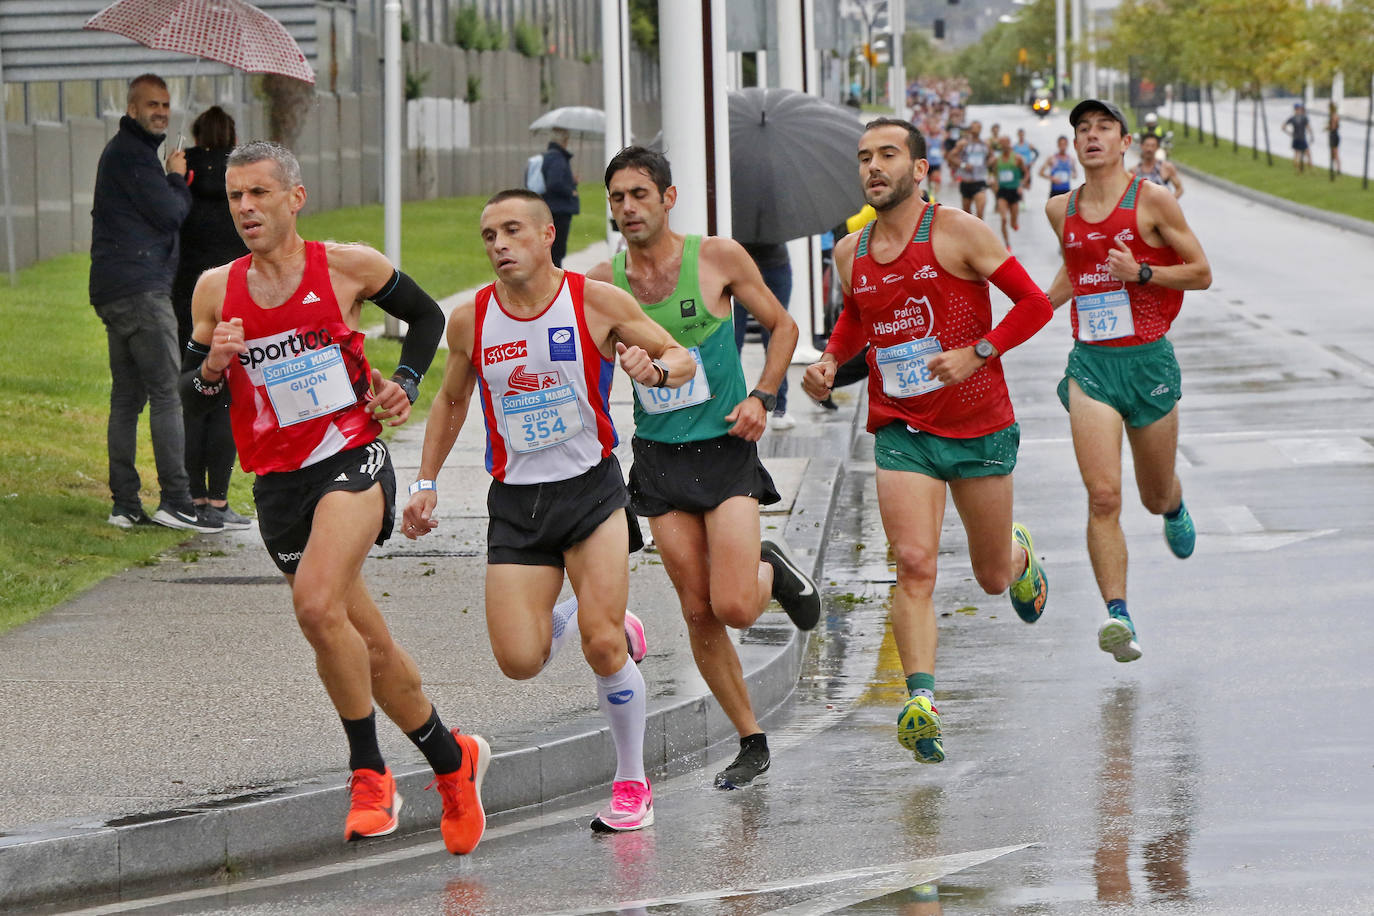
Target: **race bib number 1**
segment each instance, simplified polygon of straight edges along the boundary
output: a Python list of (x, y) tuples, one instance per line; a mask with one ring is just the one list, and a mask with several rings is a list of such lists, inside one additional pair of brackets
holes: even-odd
[(637, 381), (633, 382), (641, 406), (647, 413), (657, 415), (699, 405), (711, 399), (710, 389), (699, 348), (692, 346), (689, 350), (695, 362), (695, 376), (685, 384), (676, 388), (662, 388), (646, 386)]
[(932, 375), (926, 365), (926, 360), (942, 352), (938, 337), (931, 336), (884, 348), (878, 348), (876, 352), (876, 365), (882, 378), (884, 394), (894, 398), (906, 398), (920, 395), (943, 387), (943, 383)]
[(564, 384), (537, 391), (506, 395), (502, 399), (502, 411), (507, 432), (506, 440), (513, 451), (521, 453), (536, 451), (553, 446), (573, 438), (583, 430), (582, 413), (577, 395), (571, 384)]
[(280, 427), (286, 427), (351, 406), (357, 401), (339, 346), (335, 344), (297, 357), (266, 364), (262, 367), (262, 379)]
[(1116, 339), (1134, 335), (1133, 319), (1128, 292), (1124, 288), (1074, 297), (1078, 320), (1078, 340), (1090, 342)]

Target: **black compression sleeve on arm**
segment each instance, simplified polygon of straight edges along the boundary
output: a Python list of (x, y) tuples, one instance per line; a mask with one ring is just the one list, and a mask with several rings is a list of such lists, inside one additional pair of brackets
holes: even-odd
[(407, 275), (397, 270), (379, 292), (369, 298), (386, 312), (408, 323), (408, 329), (403, 344), (397, 372), (406, 374), (418, 383), (430, 366), (444, 331), (445, 317), (438, 304)]
[(226, 379), (222, 375), (218, 382), (207, 383), (201, 373), (202, 363), (210, 351), (209, 347), (192, 339), (187, 342), (183, 355), (183, 371), (180, 383), (180, 393), (184, 411), (193, 416), (202, 415), (217, 407), (227, 404), (229, 397)]

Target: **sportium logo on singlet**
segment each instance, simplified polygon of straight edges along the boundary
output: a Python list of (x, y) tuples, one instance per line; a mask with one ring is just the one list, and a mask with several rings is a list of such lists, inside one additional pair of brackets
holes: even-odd
[(298, 330), (280, 335), (244, 341), (248, 352), (239, 354), (238, 358), (247, 371), (254, 385), (262, 385), (261, 368), (263, 364), (300, 356), (306, 353), (327, 347), (335, 342), (327, 329), (321, 328), (317, 330), (305, 331)]

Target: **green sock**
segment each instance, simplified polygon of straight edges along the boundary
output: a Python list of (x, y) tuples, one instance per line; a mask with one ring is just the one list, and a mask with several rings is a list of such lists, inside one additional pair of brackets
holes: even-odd
[(933, 673), (917, 672), (904, 677), (909, 696), (923, 695), (933, 701), (934, 681)]

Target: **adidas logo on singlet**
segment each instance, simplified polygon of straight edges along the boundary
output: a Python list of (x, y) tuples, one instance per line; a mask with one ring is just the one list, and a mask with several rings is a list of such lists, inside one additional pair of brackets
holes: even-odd
[(320, 301), (320, 297), (312, 291), (308, 291), (306, 295), (301, 299), (302, 304), (312, 304)]

